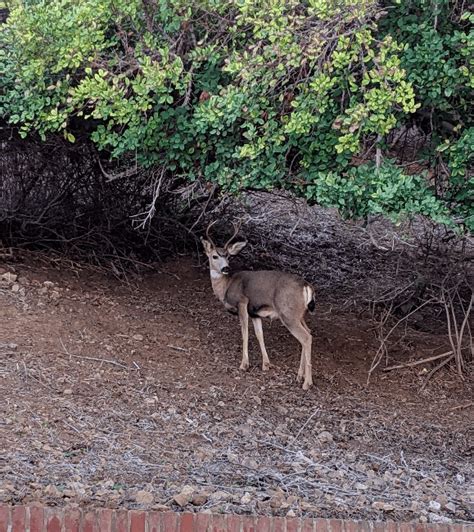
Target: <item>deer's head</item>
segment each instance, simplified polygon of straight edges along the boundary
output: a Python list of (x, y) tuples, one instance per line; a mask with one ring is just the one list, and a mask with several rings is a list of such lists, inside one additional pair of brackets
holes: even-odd
[(209, 230), (216, 222), (215, 220), (207, 227), (206, 234), (207, 239), (201, 238), (202, 243), (210, 264), (211, 276), (230, 275), (229, 260), (230, 256), (235, 256), (244, 248), (248, 241), (239, 241), (232, 243), (239, 230), (239, 226), (233, 224), (234, 230), (233, 234), (223, 247), (220, 247), (215, 244), (209, 234)]

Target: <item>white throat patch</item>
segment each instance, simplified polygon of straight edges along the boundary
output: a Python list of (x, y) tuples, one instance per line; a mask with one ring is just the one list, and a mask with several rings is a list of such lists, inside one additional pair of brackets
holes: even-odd
[(216, 279), (222, 277), (223, 275), (223, 274), (218, 272), (214, 270), (211, 270), (210, 273), (210, 275), (212, 279)]

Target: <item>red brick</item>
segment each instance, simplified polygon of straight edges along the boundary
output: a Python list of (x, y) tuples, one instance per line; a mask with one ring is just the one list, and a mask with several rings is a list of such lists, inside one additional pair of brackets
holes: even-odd
[(100, 532), (112, 532), (112, 522), (113, 510), (109, 509), (98, 509), (97, 512), (98, 527)]
[(242, 516), (242, 532), (258, 532), (255, 523), (256, 519), (252, 516)]
[(287, 532), (298, 532), (300, 528), (300, 519), (298, 518), (287, 518)]
[(317, 532), (332, 532), (330, 526), (329, 527), (330, 520), (321, 518), (317, 518), (313, 520), (314, 522), (314, 531)]
[(230, 532), (241, 532), (241, 528), (242, 520), (240, 515), (228, 515), (227, 518), (227, 531)]
[(273, 529), (272, 527), (272, 532), (286, 532), (286, 522), (285, 518), (275, 517), (272, 519), (272, 523)]
[(62, 527), (63, 513), (61, 509), (57, 508), (45, 508), (45, 518), (46, 528), (47, 532), (61, 532)]
[(309, 518), (304, 518), (306, 519), (302, 519), (301, 528), (301, 532), (313, 532), (314, 528), (314, 520)]
[(9, 506), (0, 504), (0, 532), (7, 532), (7, 530), (10, 524), (10, 508)]
[(265, 516), (261, 516), (256, 518), (256, 530), (259, 532), (270, 532), (271, 520), (269, 517)]
[(161, 514), (161, 526), (163, 532), (178, 532), (178, 521), (177, 514), (173, 512), (165, 512)]
[(211, 527), (211, 514), (203, 513), (199, 513), (201, 514), (196, 514), (195, 518), (195, 522), (194, 529), (197, 532), (207, 532), (211, 530), (210, 525)]
[(344, 530), (343, 525), (343, 521), (338, 519), (328, 519), (327, 521), (327, 525), (330, 531), (333, 532), (341, 532)]
[(384, 531), (384, 529), (385, 523), (383, 522), (377, 521), (379, 522), (373, 522), (372, 524), (372, 528), (373, 532), (380, 532)]
[(348, 521), (344, 521), (344, 528), (345, 532), (369, 532), (372, 530), (370, 524), (367, 522), (362, 521), (346, 520)]
[(160, 532), (161, 530), (160, 524), (161, 520), (161, 514), (160, 512), (150, 511), (151, 512), (147, 512), (147, 531), (150, 532)]
[[(78, 509), (66, 509), (64, 517), (64, 532), (79, 532), (81, 523), (81, 511)], [(30, 531), (33, 532), (33, 530)]]
[(130, 518), (130, 532), (145, 532), (146, 513), (143, 511), (135, 511), (133, 510), (129, 512)]
[(11, 514), (11, 524), (12, 524), (11, 528), (12, 532), (24, 532), (26, 529), (26, 511), (25, 507), (21, 506), (13, 507)]
[(211, 521), (212, 525), (211, 528), (212, 532), (226, 532), (227, 530), (227, 522), (226, 517), (228, 516), (221, 514), (214, 514)]
[(390, 521), (386, 521), (384, 524), (384, 529), (383, 527), (384, 532), (398, 532), (398, 526), (396, 522)]
[(113, 517), (113, 528), (114, 532), (129, 532), (128, 525), (128, 512), (125, 510), (115, 510)]
[(182, 513), (184, 514), (180, 514), (180, 518), (179, 529), (180, 532), (193, 532), (193, 528), (194, 514), (190, 513)]
[(91, 511), (84, 513), (82, 520), (82, 532), (100, 532), (98, 526), (96, 513), (92, 511)]
[(28, 506), (27, 509), (27, 513), (29, 517), (29, 526), (30, 532), (43, 532), (44, 528), (44, 508), (41, 506)]

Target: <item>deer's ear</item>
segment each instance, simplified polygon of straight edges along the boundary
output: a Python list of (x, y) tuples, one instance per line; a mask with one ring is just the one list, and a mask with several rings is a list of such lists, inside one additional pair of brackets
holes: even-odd
[(243, 240), (245, 241), (239, 241), (234, 243), (227, 246), (227, 252), (231, 255), (236, 255), (247, 245), (247, 241)]
[(212, 251), (213, 247), (211, 243), (207, 240), (201, 237), (201, 242), (204, 248), (206, 254), (210, 254)]

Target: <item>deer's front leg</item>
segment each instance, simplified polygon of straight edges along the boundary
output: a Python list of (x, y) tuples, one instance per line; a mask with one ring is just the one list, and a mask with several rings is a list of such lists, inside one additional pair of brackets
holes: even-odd
[(247, 311), (248, 301), (246, 300), (239, 303), (238, 309), (241, 328), (243, 345), (242, 348), (243, 349), (242, 360), (240, 367), (241, 370), (247, 370), (249, 367), (248, 342), (248, 309)]
[(262, 355), (262, 371), (268, 371), (271, 365), (265, 345), (264, 340), (262, 322), (262, 318), (252, 318), (253, 323), (256, 336), (258, 340)]

